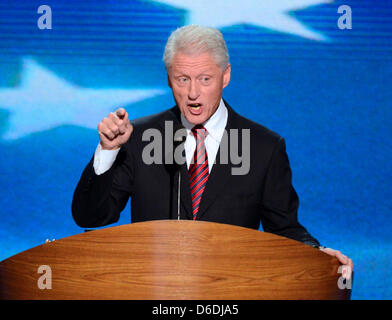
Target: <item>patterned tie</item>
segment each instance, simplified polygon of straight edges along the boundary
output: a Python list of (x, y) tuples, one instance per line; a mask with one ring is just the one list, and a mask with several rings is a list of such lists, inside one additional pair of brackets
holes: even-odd
[(195, 136), (196, 142), (196, 147), (192, 161), (189, 168), (189, 177), (192, 201), (193, 216), (193, 220), (196, 220), (202, 195), (204, 191), (209, 176), (209, 172), (208, 159), (204, 142), (206, 138), (208, 133), (206, 129), (201, 125), (196, 125), (192, 130), (193, 135)]

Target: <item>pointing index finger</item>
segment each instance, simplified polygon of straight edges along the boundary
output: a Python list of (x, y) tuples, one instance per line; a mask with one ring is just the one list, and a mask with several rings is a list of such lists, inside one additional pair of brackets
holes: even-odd
[(121, 119), (123, 119), (126, 114), (126, 110), (124, 108), (120, 108), (115, 111), (115, 115)]

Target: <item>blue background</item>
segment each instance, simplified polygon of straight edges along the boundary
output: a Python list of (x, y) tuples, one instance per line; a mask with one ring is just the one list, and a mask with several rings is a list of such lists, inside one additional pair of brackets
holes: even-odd
[[(324, 35), (326, 40), (314, 40), (253, 24), (234, 24), (220, 28), (227, 42), (232, 63), (232, 79), (223, 96), (238, 112), (274, 130), (285, 138), (293, 174), (293, 183), (300, 197), (299, 220), (323, 245), (340, 250), (353, 259), (356, 273), (352, 299), (392, 299), (392, 284), (390, 266), (392, 258), (391, 212), (392, 206), (392, 116), (391, 78), (392, 74), (392, 1), (358, 1), (348, 0), (313, 6), (286, 13), (307, 27)], [(70, 208), (74, 189), (85, 166), (92, 156), (98, 142), (98, 136), (94, 127), (72, 119), (93, 114), (95, 124), (118, 106), (108, 105), (108, 110), (96, 110), (93, 96), (81, 101), (79, 110), (68, 108), (77, 101), (73, 92), (87, 88), (99, 91), (110, 89), (161, 89), (164, 93), (134, 103), (124, 104), (133, 119), (169, 108), (174, 104), (161, 59), (165, 42), (171, 31), (187, 22), (189, 11), (153, 1), (44, 1), (52, 10), (53, 30), (39, 30), (37, 25), (39, 1), (1, 1), (0, 6), (0, 260), (43, 243), (48, 238), (64, 238), (84, 231), (72, 221)], [(352, 8), (353, 26), (352, 30), (339, 30), (337, 9), (342, 3)], [(129, 223), (131, 219), (129, 204), (117, 224)], [(67, 89), (42, 77), (42, 72), (58, 78)], [(13, 118), (17, 112), (26, 116), (14, 125)], [(38, 115), (29, 112), (38, 106), (46, 110)], [(26, 133), (22, 130), (33, 123), (37, 128)], [(229, 15), (241, 14), (228, 10)], [(40, 90), (28, 91), (29, 86)]]

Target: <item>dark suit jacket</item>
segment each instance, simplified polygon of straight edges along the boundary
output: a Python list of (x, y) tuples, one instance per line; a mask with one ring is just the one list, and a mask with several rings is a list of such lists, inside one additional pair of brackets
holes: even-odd
[[(297, 211), (299, 203), (297, 194), (292, 185), (292, 176), (283, 138), (266, 128), (239, 115), (225, 102), (228, 109), (227, 133), (231, 129), (250, 129), (250, 169), (247, 175), (231, 175), (231, 169), (234, 165), (230, 162), (225, 164), (219, 163), (221, 147), (219, 150), (199, 206), (198, 220), (217, 222), (258, 229), (261, 221), (264, 230), (312, 245), (320, 245), (297, 220)], [(111, 169), (101, 175), (95, 175), (92, 159), (85, 169), (75, 191), (72, 206), (73, 218), (79, 226), (88, 228), (102, 226), (116, 222), (131, 196), (131, 206), (132, 222), (162, 219), (177, 219), (177, 184), (178, 174), (173, 166), (158, 164), (146, 165), (142, 159), (142, 150), (151, 141), (142, 141), (142, 134), (147, 129), (154, 128), (164, 133), (165, 121), (173, 121), (175, 126), (181, 126), (179, 109), (175, 107), (158, 114), (133, 121), (134, 130), (128, 142), (123, 145)], [(192, 219), (192, 207), (186, 163), (181, 166), (181, 219)], [(242, 151), (242, 142), (240, 138), (238, 150)], [(168, 147), (164, 145), (162, 155)]]

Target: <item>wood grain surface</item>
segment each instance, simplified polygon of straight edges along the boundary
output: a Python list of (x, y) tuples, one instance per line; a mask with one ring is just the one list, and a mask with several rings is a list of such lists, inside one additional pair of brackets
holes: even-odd
[[(348, 299), (347, 290), (340, 290), (337, 285), (340, 275), (338, 271), (339, 263), (336, 259), (316, 249), (299, 242), (256, 230), (216, 223), (196, 221), (159, 220), (107, 228), (80, 234), (41, 245), (16, 255), (0, 263), (0, 298), (5, 299), (190, 299), (194, 300), (231, 299)], [(49, 265), (52, 272), (52, 289), (39, 289), (38, 280), (42, 275), (37, 272), (40, 265)]]

